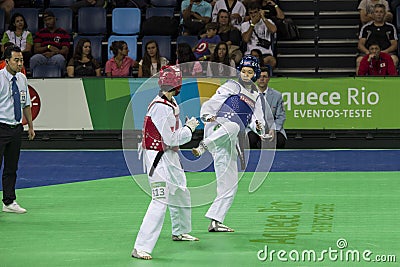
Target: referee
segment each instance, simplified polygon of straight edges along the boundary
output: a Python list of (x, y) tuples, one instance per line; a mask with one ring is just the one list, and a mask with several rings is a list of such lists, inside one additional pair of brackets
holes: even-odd
[(3, 212), (21, 213), (25, 213), (26, 209), (20, 207), (16, 201), (15, 185), (16, 183), (16, 170), (17, 172), (21, 143), (21, 136), (23, 131), (22, 120), (22, 113), (25, 117), (29, 127), (28, 131), (29, 141), (35, 137), (35, 133), (33, 127), (31, 111), (31, 103), (28, 89), (28, 85), (26, 76), (20, 72), (23, 66), (23, 56), (19, 47), (15, 46), (10, 46), (4, 51), (4, 56), (6, 63), (6, 67), (0, 71), (0, 168), (4, 157), (4, 165), (2, 178), (3, 194)]

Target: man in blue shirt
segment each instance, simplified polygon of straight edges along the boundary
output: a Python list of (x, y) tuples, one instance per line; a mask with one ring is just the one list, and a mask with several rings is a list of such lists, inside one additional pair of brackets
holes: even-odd
[(181, 5), (181, 10), (183, 18), (181, 22), (183, 25), (183, 35), (198, 35), (204, 29), (206, 24), (211, 21), (212, 11), (212, 6), (207, 2), (203, 0), (184, 0)]
[(19, 47), (15, 46), (10, 46), (5, 50), (4, 55), (6, 62), (6, 68), (0, 70), (0, 167), (4, 157), (4, 164), (2, 180), (3, 192), (3, 212), (21, 213), (25, 213), (26, 209), (20, 207), (16, 201), (15, 185), (16, 183), (16, 170), (17, 172), (21, 143), (21, 135), (23, 131), (22, 120), (23, 113), (28, 125), (28, 131), (29, 141), (35, 137), (35, 133), (33, 127), (31, 111), (31, 103), (28, 88), (28, 83), (25, 75), (20, 72), (23, 66), (23, 56)]

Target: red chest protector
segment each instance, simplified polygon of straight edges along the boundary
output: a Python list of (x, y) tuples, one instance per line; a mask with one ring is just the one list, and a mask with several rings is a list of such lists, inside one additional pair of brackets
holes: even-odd
[[(151, 150), (160, 151), (164, 151), (171, 148), (164, 143), (162, 137), (160, 133), (154, 124), (152, 120), (151, 116), (146, 115), (144, 119), (144, 124), (142, 132), (143, 137), (142, 140), (142, 145), (144, 149)], [(171, 102), (161, 97), (156, 97), (150, 104), (148, 108), (148, 112), (152, 106), (156, 103), (164, 104), (172, 108), (176, 120), (175, 127), (171, 127), (172, 132), (179, 128), (179, 106), (175, 102)]]

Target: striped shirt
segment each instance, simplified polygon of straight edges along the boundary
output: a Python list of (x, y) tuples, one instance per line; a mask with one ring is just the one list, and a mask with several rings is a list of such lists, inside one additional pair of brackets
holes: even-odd
[(38, 31), (34, 40), (34, 43), (41, 43), (42, 47), (50, 45), (56, 47), (61, 50), (63, 46), (70, 47), (70, 41), (71, 37), (70, 36), (65, 30), (61, 28), (57, 28), (54, 32), (50, 32), (48, 28), (43, 28)]

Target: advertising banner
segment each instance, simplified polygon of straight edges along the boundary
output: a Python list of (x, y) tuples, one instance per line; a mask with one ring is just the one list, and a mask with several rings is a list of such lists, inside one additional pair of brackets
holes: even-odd
[(36, 130), (93, 130), (93, 127), (86, 96), (82, 81), (81, 79), (29, 79), (28, 82), (32, 105), (31, 107), (32, 111), (34, 126)]
[(271, 79), (270, 86), (283, 93), (284, 100), (287, 119), (285, 124), (285, 128), (290, 129), (400, 129), (400, 117), (398, 116), (400, 109), (398, 102), (400, 98), (400, 79), (397, 77), (370, 77), (360, 78), (341, 78), (307, 79), (303, 78), (299, 79), (292, 78), (288, 79)]
[[(399, 105), (400, 93), (400, 79), (396, 77), (358, 77), (356, 78), (272, 78), (268, 85), (282, 93), (287, 117), (285, 124), (285, 129), (308, 129), (312, 130), (333, 129), (339, 130), (354, 129), (400, 129)], [(30, 79), (29, 84), (33, 101), (34, 125), (37, 130), (121, 130), (127, 110), (134, 129), (141, 130), (143, 123), (143, 119), (149, 103), (158, 92), (157, 79), (111, 78), (85, 78), (83, 79)], [(219, 85), (225, 82), (225, 79), (201, 78), (183, 79), (181, 94), (176, 98), (180, 104), (182, 120), (187, 116), (199, 117), (201, 104), (214, 94)]]

